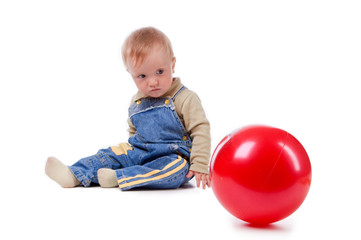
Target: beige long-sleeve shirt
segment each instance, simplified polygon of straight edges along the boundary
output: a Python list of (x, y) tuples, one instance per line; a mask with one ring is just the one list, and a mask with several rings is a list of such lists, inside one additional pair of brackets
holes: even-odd
[[(190, 170), (208, 174), (208, 168), (210, 156), (211, 143), (210, 130), (210, 126), (200, 100), (196, 93), (188, 89), (185, 89), (179, 93), (174, 100), (175, 110), (192, 141), (192, 148), (190, 158)], [(173, 98), (174, 96), (183, 86), (179, 78), (173, 78), (173, 82), (171, 87), (166, 94), (161, 97), (168, 97)], [(139, 91), (131, 100), (131, 104), (143, 98), (148, 97)], [(136, 130), (128, 117), (129, 130), (128, 130), (131, 137), (135, 134)]]

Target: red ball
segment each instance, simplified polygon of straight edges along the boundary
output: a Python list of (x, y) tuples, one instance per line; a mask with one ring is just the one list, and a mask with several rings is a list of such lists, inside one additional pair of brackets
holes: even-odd
[(236, 217), (247, 222), (255, 224), (266, 224), (278, 221), (288, 216), (298, 209), (306, 197), (310, 187), (311, 181), (311, 166), (309, 158), (304, 148), (298, 140), (286, 131), (272, 127), (260, 126), (249, 126), (234, 132), (224, 138), (219, 144), (215, 150), (212, 157), (210, 167), (210, 176), (213, 192), (223, 207)]

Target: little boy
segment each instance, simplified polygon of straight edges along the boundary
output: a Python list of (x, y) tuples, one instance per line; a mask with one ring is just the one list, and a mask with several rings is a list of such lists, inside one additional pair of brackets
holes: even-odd
[(134, 81), (139, 91), (132, 99), (128, 112), (129, 136), (128, 143), (122, 143), (117, 146), (99, 150), (97, 154), (81, 159), (73, 165), (68, 167), (54, 157), (49, 157), (46, 164), (45, 171), (48, 176), (63, 187), (74, 187), (81, 184), (86, 187), (93, 183), (100, 184), (101, 187), (119, 187), (122, 191), (138, 187), (161, 189), (168, 188), (177, 188), (187, 182), (194, 176), (198, 188), (201, 184), (203, 189), (210, 186), (208, 175), (208, 166), (210, 154), (210, 126), (198, 96), (193, 92), (183, 86), (179, 78), (173, 78), (176, 59), (174, 55), (170, 41), (164, 33), (152, 27), (147, 27), (135, 31), (125, 41), (122, 50), (122, 55), (124, 64)]

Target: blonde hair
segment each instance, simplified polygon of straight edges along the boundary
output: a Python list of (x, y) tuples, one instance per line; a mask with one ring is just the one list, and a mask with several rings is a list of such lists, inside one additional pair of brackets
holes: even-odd
[(129, 63), (135, 66), (142, 63), (152, 49), (155, 45), (159, 45), (161, 49), (169, 53), (170, 61), (174, 56), (174, 55), (171, 43), (167, 36), (159, 30), (153, 27), (146, 27), (137, 30), (131, 33), (127, 38), (124, 43), (122, 47), (122, 55), (123, 61), (125, 66), (128, 67)]

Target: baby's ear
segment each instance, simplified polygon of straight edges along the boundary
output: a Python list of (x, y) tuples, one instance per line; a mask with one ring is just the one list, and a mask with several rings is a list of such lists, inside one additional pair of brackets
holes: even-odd
[(172, 60), (172, 73), (176, 72), (175, 71), (176, 57), (173, 57)]

